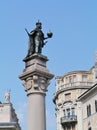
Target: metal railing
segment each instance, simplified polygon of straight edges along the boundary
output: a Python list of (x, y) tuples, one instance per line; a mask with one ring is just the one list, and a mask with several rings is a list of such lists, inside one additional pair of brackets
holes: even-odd
[(77, 122), (77, 116), (75, 115), (71, 115), (69, 116), (65, 116), (61, 118), (61, 122), (62, 124), (64, 123), (68, 123), (71, 122), (69, 123), (73, 122)]

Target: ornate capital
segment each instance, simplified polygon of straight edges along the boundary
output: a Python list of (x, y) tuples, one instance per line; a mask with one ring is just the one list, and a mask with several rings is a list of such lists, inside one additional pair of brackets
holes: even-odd
[(33, 76), (28, 78), (24, 80), (22, 80), (22, 83), (25, 88), (25, 91), (29, 91), (30, 89), (31, 92), (35, 91), (46, 92), (47, 90), (47, 88), (49, 84), (49, 80), (43, 77), (41, 77), (37, 75), (33, 75)]
[(33, 84), (33, 82), (32, 77), (27, 78), (26, 80), (22, 80), (22, 83), (25, 88), (25, 92), (26, 91), (32, 88)]

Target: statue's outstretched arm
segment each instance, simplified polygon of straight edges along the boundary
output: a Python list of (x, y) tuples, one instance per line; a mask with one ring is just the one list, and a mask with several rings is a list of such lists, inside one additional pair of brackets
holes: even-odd
[(35, 32), (35, 30), (34, 30), (29, 33), (27, 29), (25, 28), (26, 33), (27, 31), (28, 36), (32, 36)]

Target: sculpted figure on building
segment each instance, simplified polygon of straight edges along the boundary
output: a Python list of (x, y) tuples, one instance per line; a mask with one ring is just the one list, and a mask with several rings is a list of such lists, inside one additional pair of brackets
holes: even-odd
[(10, 91), (8, 89), (5, 94), (5, 101), (6, 103), (10, 103)]

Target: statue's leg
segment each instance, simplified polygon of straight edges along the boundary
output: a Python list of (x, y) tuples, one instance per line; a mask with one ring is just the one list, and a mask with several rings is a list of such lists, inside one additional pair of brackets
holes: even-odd
[(35, 48), (35, 52), (38, 53), (39, 53), (39, 42), (36, 42), (35, 46), (36, 44)]
[(42, 50), (40, 46), (39, 48), (39, 53), (41, 53), (41, 49)]
[(42, 45), (40, 41), (39, 48), (39, 53), (42, 53)]

